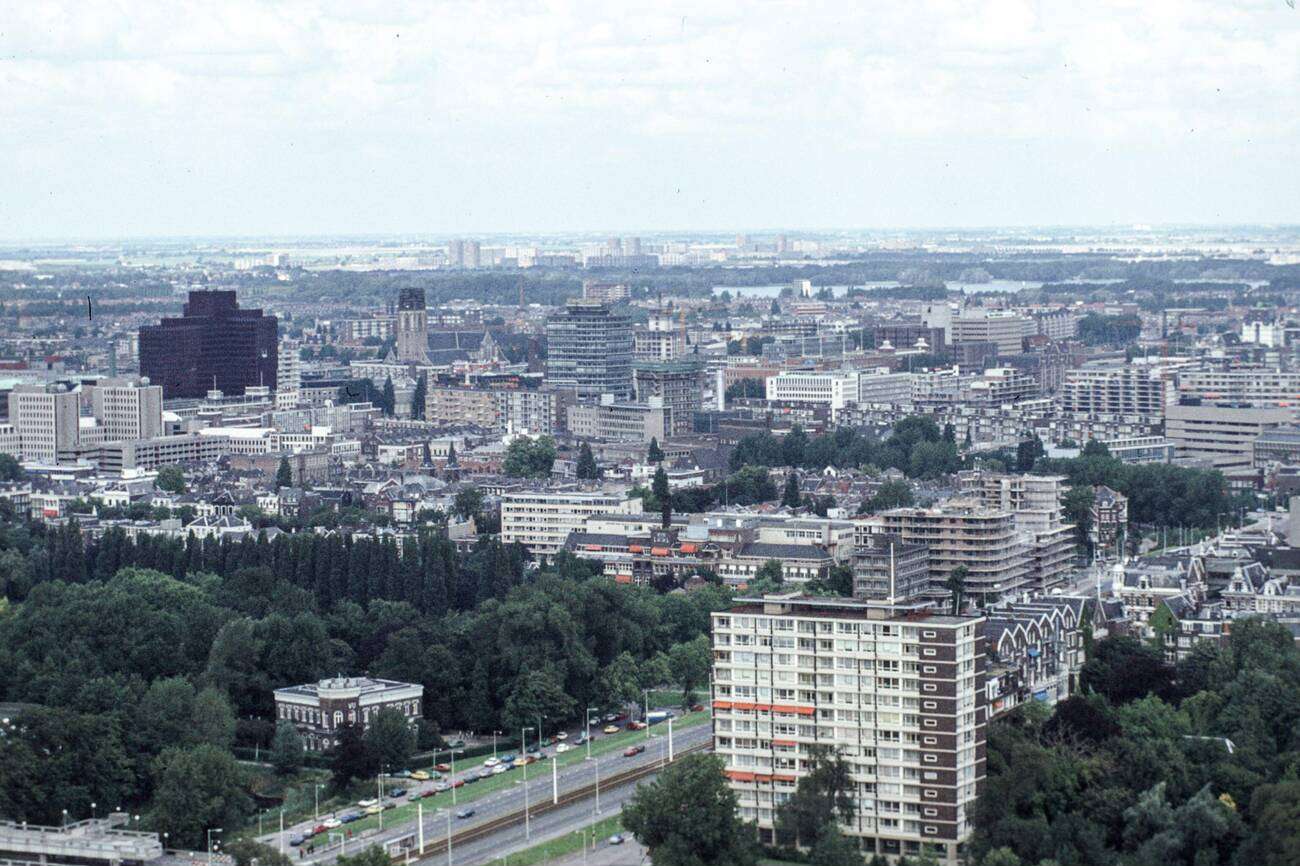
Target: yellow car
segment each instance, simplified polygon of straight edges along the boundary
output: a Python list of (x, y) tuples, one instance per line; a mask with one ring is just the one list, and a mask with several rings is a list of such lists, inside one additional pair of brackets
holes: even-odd
[(613, 724), (609, 724), (602, 730), (606, 734), (613, 734), (619, 732), (620, 729), (618, 725)]
[(371, 815), (378, 814), (383, 811), (383, 806), (377, 804), (368, 807), (364, 810), (366, 814)]
[(426, 781), (431, 778), (428, 772), (420, 770), (410, 773), (410, 779), (418, 781)]

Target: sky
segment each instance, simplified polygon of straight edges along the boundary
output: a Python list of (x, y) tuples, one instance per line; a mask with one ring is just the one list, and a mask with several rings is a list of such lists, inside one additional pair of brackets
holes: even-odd
[(0, 239), (198, 235), (461, 234), (1196, 223), (1300, 223), (1300, 12), (1281, 0), (887, 2), (509, 2), (306, 0), (302, 2), (45, 1), (0, 3)]

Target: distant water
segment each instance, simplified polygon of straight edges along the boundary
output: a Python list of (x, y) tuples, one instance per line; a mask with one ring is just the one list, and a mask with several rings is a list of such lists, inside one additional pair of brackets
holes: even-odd
[[(985, 292), (1013, 292), (1023, 289), (1032, 289), (1041, 287), (1044, 283), (1032, 281), (993, 280), (983, 283), (965, 283), (957, 281), (946, 281), (947, 289), (966, 293)], [(736, 298), (763, 298), (768, 299), (778, 297), (788, 285), (782, 284), (757, 286), (715, 286), (712, 293), (716, 296), (726, 291)], [(896, 281), (875, 281), (850, 285), (835, 285), (830, 287), (834, 297), (844, 297), (852, 287), (863, 288), (868, 291), (884, 288), (898, 288), (901, 284)], [(814, 291), (819, 291), (822, 286), (814, 286)]]

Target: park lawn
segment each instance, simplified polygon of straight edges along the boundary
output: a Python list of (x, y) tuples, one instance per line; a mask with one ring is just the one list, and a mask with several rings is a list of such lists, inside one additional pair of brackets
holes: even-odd
[(581, 851), (584, 843), (590, 843), (593, 833), (598, 845), (606, 842), (609, 837), (617, 833), (622, 833), (621, 816), (612, 816), (582, 828), (582, 835), (575, 831), (547, 842), (541, 843), (511, 855), (500, 858), (504, 866), (528, 866), (549, 861)]
[[(508, 772), (469, 784), (458, 789), (455, 808), (508, 788), (524, 778), (522, 769), (513, 769)], [(416, 820), (418, 803), (424, 803), (428, 815), (442, 808), (452, 808), (451, 792), (447, 791), (416, 802), (406, 802), (383, 813), (384, 825), (389, 826)], [(605, 754), (646, 740), (646, 731), (624, 731), (617, 734), (602, 735), (592, 741), (591, 752), (593, 756)], [(694, 713), (689, 713), (674, 721), (674, 732), (706, 723), (711, 719), (708, 709)], [(570, 751), (556, 756), (558, 766), (565, 767), (581, 762), (586, 756), (586, 747), (576, 747)], [(350, 823), (345, 828), (357, 833), (379, 826), (379, 816), (375, 815)], [(536, 778), (535, 772), (549, 778), (549, 759), (530, 766), (530, 778)], [(667, 737), (666, 722), (652, 728), (657, 737)], [(391, 785), (398, 785), (403, 780), (393, 779)], [(482, 761), (477, 761), (471, 766), (480, 767)]]

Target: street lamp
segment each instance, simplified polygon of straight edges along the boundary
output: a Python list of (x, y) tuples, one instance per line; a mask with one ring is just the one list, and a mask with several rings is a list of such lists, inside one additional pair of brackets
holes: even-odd
[(535, 730), (532, 726), (529, 726), (521, 728), (521, 756), (527, 755), (526, 742), (526, 733), (530, 730)]
[(213, 858), (214, 844), (212, 838), (213, 834), (220, 834), (223, 832), (223, 828), (213, 828), (207, 830), (207, 844), (208, 866), (211, 866)]
[(647, 741), (649, 741), (653, 736), (649, 722), (650, 708), (649, 695), (650, 689), (647, 688), (643, 690), (645, 701), (645, 713), (643, 720), (646, 725), (647, 735)]
[(587, 752), (586, 759), (591, 760), (591, 713), (598, 712), (597, 708), (588, 707), (586, 711), (586, 730), (584, 734), (586, 741)]
[(325, 786), (316, 782), (314, 785), (314, 818), (319, 821), (319, 791)]
[(495, 730), (492, 732), (493, 740), (493, 758), (496, 759), (497, 757), (497, 738), (501, 733), (501, 731)]
[(93, 802), (90, 805), (91, 809), (92, 819), (96, 818), (96, 813), (97, 803)]

